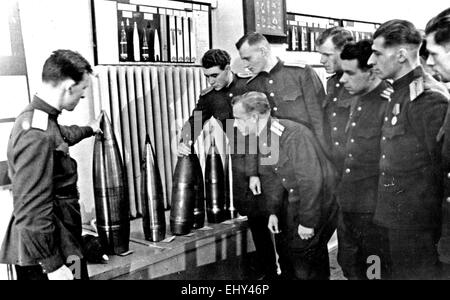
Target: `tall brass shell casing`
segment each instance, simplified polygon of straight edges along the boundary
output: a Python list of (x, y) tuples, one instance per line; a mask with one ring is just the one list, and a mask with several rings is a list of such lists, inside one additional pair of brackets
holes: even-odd
[(129, 251), (130, 227), (130, 206), (125, 178), (125, 174), (123, 165), (117, 142), (109, 119), (104, 111), (102, 111), (100, 127), (104, 134), (97, 134), (95, 139), (93, 161), (93, 175), (95, 206), (97, 222), (97, 229), (102, 245), (109, 254), (120, 254)]
[(206, 205), (207, 219), (209, 223), (219, 223), (225, 221), (225, 182), (223, 164), (214, 142), (213, 141), (206, 159), (205, 174)]
[(143, 229), (146, 239), (153, 242), (158, 242), (165, 239), (166, 231), (166, 226), (164, 202), (164, 196), (161, 178), (158, 167), (155, 163), (156, 159), (150, 141), (150, 137), (147, 135), (144, 149), (142, 167), (142, 176), (141, 185), (143, 217)]

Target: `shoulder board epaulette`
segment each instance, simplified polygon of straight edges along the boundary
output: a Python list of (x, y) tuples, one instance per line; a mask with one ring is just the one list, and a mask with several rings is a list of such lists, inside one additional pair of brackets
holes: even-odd
[(203, 96), (204, 96), (209, 93), (214, 89), (213, 86), (211, 86), (207, 88), (202, 91), (200, 95)]
[(289, 67), (296, 67), (305, 68), (306, 66), (306, 64), (298, 62), (285, 62), (284, 66)]
[(390, 102), (391, 100), (391, 96), (394, 91), (394, 89), (390, 86), (383, 90), (383, 91), (380, 96), (386, 99)]
[(421, 77), (419, 78), (418, 78), (411, 83), (409, 87), (410, 89), (410, 101), (414, 101), (415, 100), (425, 91), (423, 78)]
[(45, 112), (41, 110), (35, 109), (33, 112), (33, 114), (31, 124), (31, 128), (38, 129), (45, 131), (47, 130), (48, 126), (49, 117), (48, 113)]
[(285, 129), (286, 128), (277, 121), (273, 121), (271, 125), (271, 126), (270, 130), (277, 135), (281, 137)]
[(250, 78), (254, 76), (254, 74), (250, 73), (237, 73), (236, 75), (237, 77), (242, 79), (246, 79)]

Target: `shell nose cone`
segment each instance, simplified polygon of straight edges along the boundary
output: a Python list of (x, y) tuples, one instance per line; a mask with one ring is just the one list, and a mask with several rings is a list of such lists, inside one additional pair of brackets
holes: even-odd
[(111, 123), (105, 111), (102, 111), (101, 116), (100, 129), (102, 130), (103, 134), (103, 138), (106, 140), (112, 140), (114, 135), (113, 136), (113, 131)]

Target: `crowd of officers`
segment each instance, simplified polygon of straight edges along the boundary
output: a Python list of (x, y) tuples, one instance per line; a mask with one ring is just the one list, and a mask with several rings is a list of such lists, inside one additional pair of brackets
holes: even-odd
[[(247, 216), (256, 250), (259, 270), (265, 279), (329, 279), (330, 271), (327, 244), (337, 228), (338, 261), (347, 279), (432, 279), (445, 278), (450, 256), (449, 184), (450, 180), (450, 121), (446, 115), (450, 95), (444, 82), (450, 81), (450, 8), (429, 21), (424, 35), (407, 20), (392, 20), (380, 25), (372, 39), (354, 42), (351, 33), (340, 27), (329, 28), (316, 41), (321, 57), (321, 62), (329, 75), (326, 92), (314, 69), (306, 65), (284, 63), (273, 54), (269, 42), (259, 33), (248, 33), (235, 44), (242, 60), (252, 75), (248, 76), (232, 73), (230, 66), (230, 56), (224, 50), (212, 49), (203, 56), (202, 65), (210, 87), (203, 92), (191, 117), (183, 128), (178, 154), (187, 155), (206, 121), (212, 117), (221, 122), (232, 147), (233, 191), (236, 206), (240, 214)], [(234, 119), (234, 128), (225, 128), (228, 119)], [(424, 51), (429, 57), (419, 57)]]

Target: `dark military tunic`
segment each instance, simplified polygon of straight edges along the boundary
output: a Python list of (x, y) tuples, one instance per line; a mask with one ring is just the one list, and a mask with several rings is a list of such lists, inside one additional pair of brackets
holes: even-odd
[(346, 212), (365, 213), (374, 213), (377, 199), (381, 133), (381, 128), (384, 122), (386, 108), (389, 101), (384, 97), (385, 91), (391, 89), (387, 83), (383, 82), (372, 91), (364, 95), (354, 97), (350, 109), (351, 113), (346, 125), (343, 125), (346, 130), (346, 138), (344, 143), (343, 166), (343, 174), (337, 193), (340, 206), (342, 210)]
[(67, 127), (58, 125), (57, 118), (60, 112), (36, 96), (30, 105), (17, 118), (10, 137), (7, 154), (8, 158), (9, 174), (12, 181), (14, 208), (12, 217), (10, 221), (0, 253), (0, 263), (23, 266), (36, 266), (40, 265), (45, 273), (53, 272), (66, 263), (66, 259), (72, 255), (83, 257), (80, 246), (81, 240), (81, 215), (76, 185), (77, 181), (77, 163), (69, 156), (69, 147), (94, 134), (91, 127)]
[(344, 127), (346, 135), (342, 177), (338, 187), (337, 197), (341, 210), (338, 226), (338, 261), (347, 279), (367, 279), (367, 259), (374, 254), (380, 257), (382, 266), (381, 273), (381, 279), (389, 278), (389, 254), (386, 230), (373, 223), (373, 215), (376, 206), (378, 186), (381, 131), (385, 116), (385, 112), (390, 94), (393, 90), (387, 83), (381, 82), (374, 90), (364, 95), (351, 98), (349, 119)]
[(436, 137), (445, 116), (447, 101), (441, 94), (431, 91), (423, 91), (418, 85), (422, 82), (423, 70), (419, 67), (393, 83), (394, 92), (386, 110), (385, 120), (382, 130), (380, 172), (378, 203), (376, 210), (375, 219), (379, 224), (389, 228), (404, 229), (418, 229), (435, 228), (440, 225), (440, 206), (442, 197), (441, 162), (440, 144), (436, 141)]
[(393, 87), (394, 91), (386, 111), (386, 118), (382, 130), (379, 189), (374, 221), (382, 226), (388, 228), (390, 255), (392, 259), (392, 276), (396, 279), (419, 279), (432, 278), (436, 276), (437, 251), (436, 247), (438, 230), (441, 222), (441, 204), (443, 196), (441, 165), (441, 147), (436, 138), (445, 116), (447, 101), (443, 95), (423, 88), (423, 69), (419, 67), (394, 82)]
[(349, 94), (342, 84), (339, 82), (342, 76), (342, 73), (337, 73), (328, 79), (327, 84), (327, 94), (324, 105), (326, 119), (325, 134), (328, 139), (331, 150), (331, 157), (338, 171), (339, 176), (341, 176), (343, 171), (343, 166), (345, 159), (345, 153), (347, 141), (347, 127), (350, 114), (350, 110), (352, 103), (354, 100), (353, 96)]
[[(336, 177), (335, 169), (324, 153), (311, 130), (304, 125), (287, 120), (270, 120), (267, 127), (260, 136), (260, 148), (263, 152), (259, 159), (259, 167), (263, 193), (266, 198), (269, 212), (278, 216), (280, 223), (281, 234), (277, 235), (277, 249), (279, 253), (282, 272), (287, 273), (288, 278), (305, 279), (325, 279), (329, 277), (329, 266), (327, 244), (335, 229), (337, 213), (337, 205), (333, 197), (333, 193)], [(315, 235), (312, 239), (305, 241), (300, 239), (298, 232), (298, 225), (315, 229)]]

